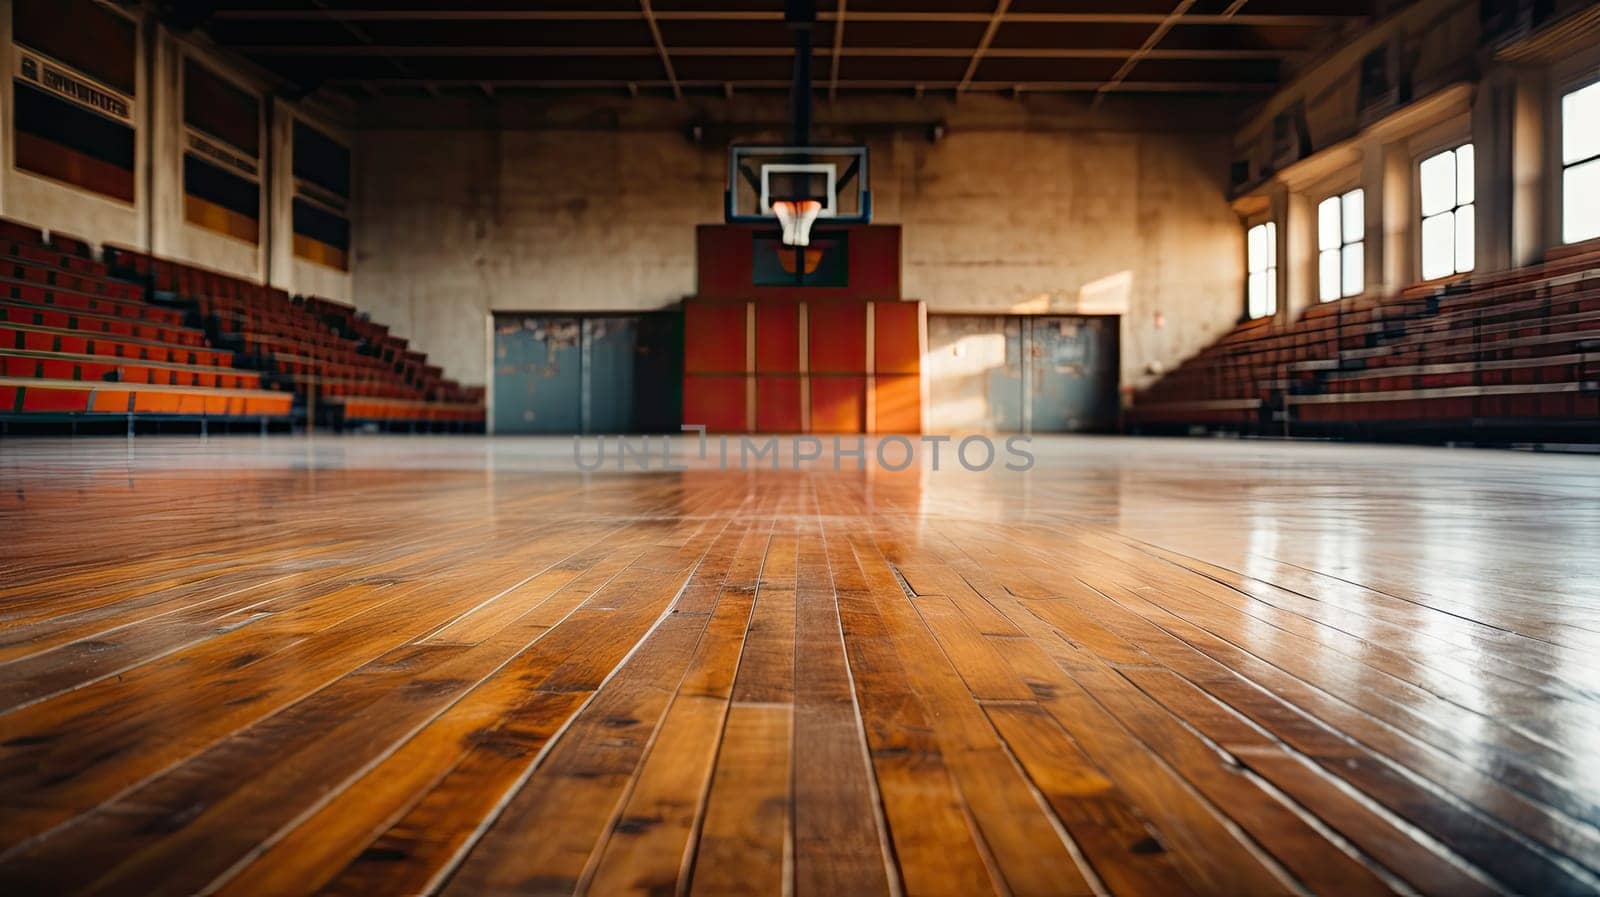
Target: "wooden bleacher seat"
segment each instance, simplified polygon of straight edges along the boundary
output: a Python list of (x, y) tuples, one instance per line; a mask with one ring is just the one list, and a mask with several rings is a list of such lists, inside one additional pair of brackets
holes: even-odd
[(367, 319), (349, 305), (318, 297), (290, 297), (286, 292), (221, 274), (152, 257), (125, 248), (109, 246), (105, 254), (108, 265), (126, 276), (147, 279), (155, 295), (193, 307), (210, 340), (234, 351), (236, 362), (263, 372), (263, 382), (293, 391), (301, 411), (336, 426), (359, 424), (447, 424), (479, 427), (484, 422), (483, 389), (467, 389), (443, 377), (443, 371), (382, 326)]
[(483, 425), (483, 388), (462, 388), (402, 339), (345, 304), (316, 297), (290, 297), (286, 292), (123, 247), (107, 246), (100, 261), (82, 239), (0, 219), (0, 371), (7, 383), (0, 414), (66, 413), (77, 414), (289, 415), (297, 405), (318, 406), (323, 420), (341, 426), (361, 423)]
[(147, 303), (141, 285), (112, 279), (107, 264), (94, 260), (87, 242), (57, 233), (46, 238), (39, 230), (17, 222), (0, 221), (0, 417), (8, 421), (39, 421), (63, 416), (90, 420), (122, 415), (129, 418), (255, 419), (288, 418), (294, 396), (287, 391), (264, 389), (259, 372), (234, 369), (232, 352), (209, 346), (203, 331), (187, 324), (183, 310)]
[(52, 231), (48, 239), (48, 245), (67, 253), (87, 259), (92, 258), (92, 252), (87, 241), (80, 238)]
[(7, 348), (0, 348), (0, 368), (7, 376), (195, 386), (212, 386), (241, 389), (260, 388), (260, 373), (212, 365), (197, 365), (137, 359), (119, 359), (89, 354)]
[(0, 408), (15, 414), (41, 413), (103, 415), (143, 414), (206, 417), (281, 417), (289, 413), (292, 396), (275, 391), (67, 380), (0, 376)]
[(455, 403), (421, 400), (367, 397), (345, 397), (333, 396), (325, 400), (337, 409), (346, 421), (387, 421), (408, 422), (417, 421), (460, 423), (481, 422), (484, 408), (479, 403)]
[(1286, 326), (1256, 321), (1242, 324), (1137, 396), (1126, 417), (1133, 426), (1209, 426), (1280, 430), (1286, 425), (1389, 425), (1510, 426), (1541, 421), (1600, 428), (1600, 242), (1554, 251), (1544, 265), (1416, 285), (1387, 300), (1345, 300), (1316, 306)]

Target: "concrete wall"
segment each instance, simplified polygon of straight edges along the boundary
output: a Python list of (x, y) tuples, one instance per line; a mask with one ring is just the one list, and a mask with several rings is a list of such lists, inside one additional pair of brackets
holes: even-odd
[(681, 137), (656, 133), (575, 134), (555, 131), (378, 132), (360, 133), (356, 161), (358, 176), (354, 266), (356, 305), (423, 350), (451, 376), (469, 384), (485, 382), (485, 320), (491, 310), (637, 310), (665, 306), (694, 291), (694, 226), (720, 216), (722, 170), (717, 155), (699, 149)]
[(246, 90), (266, 97), (274, 87), (264, 77), (200, 41), (175, 34), (146, 20), (140, 22), (135, 104), (136, 140), (136, 183), (134, 203), (124, 203), (17, 169), (11, 161), (12, 129), (10, 73), (14, 71), (11, 30), (12, 0), (0, 0), (0, 70), (8, 73), (0, 97), (0, 215), (83, 238), (95, 244), (113, 243), (257, 281), (267, 280), (290, 291), (349, 301), (351, 292), (350, 274), (293, 259), (290, 214), (292, 198), (289, 117), (297, 114), (312, 117), (325, 131), (349, 139), (329, 122), (338, 117), (311, 104), (263, 103), (268, 157), (275, 165), (263, 180), (262, 243), (254, 246), (191, 224), (185, 219), (182, 175), (184, 135), (182, 104), (182, 59), (191, 57)]
[[(494, 310), (633, 310), (665, 307), (694, 292), (694, 225), (719, 220), (727, 154), (721, 146), (699, 146), (672, 130), (557, 130), (367, 131), (358, 136), (355, 289), (356, 304), (406, 337), (462, 382), (482, 383), (487, 375), (485, 319)], [(907, 298), (924, 299), (932, 311), (1070, 312), (1123, 305), (1123, 383), (1143, 383), (1152, 365), (1171, 365), (1223, 332), (1240, 314), (1242, 236), (1225, 197), (1228, 136), (1104, 130), (954, 130), (938, 144), (909, 129), (876, 135), (871, 142), (875, 219), (904, 226), (904, 288)]]

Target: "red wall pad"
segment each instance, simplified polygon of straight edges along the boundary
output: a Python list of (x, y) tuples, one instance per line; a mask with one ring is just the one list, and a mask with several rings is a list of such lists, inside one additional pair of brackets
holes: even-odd
[(874, 378), (874, 419), (872, 431), (876, 433), (921, 433), (921, 377), (915, 374), (905, 375), (879, 375)]
[(865, 378), (860, 376), (815, 376), (810, 378), (811, 410), (811, 433), (864, 433), (865, 413)]
[(758, 234), (776, 234), (775, 228), (751, 225), (707, 224), (697, 228), (697, 297), (704, 300), (746, 300), (768, 301), (778, 299), (814, 301), (841, 299), (870, 300), (897, 300), (901, 297), (900, 269), (901, 233), (899, 225), (855, 225), (844, 227), (819, 227), (812, 232), (818, 237), (826, 233), (844, 233), (848, 243), (848, 286), (838, 287), (754, 286), (754, 240)]
[(921, 302), (873, 302), (874, 322), (874, 372), (878, 374), (919, 374), (922, 351)]
[(802, 433), (801, 378), (794, 376), (759, 376), (757, 382), (756, 431), (766, 433)]
[(702, 425), (712, 432), (746, 432), (749, 428), (746, 421), (747, 402), (746, 389), (748, 378), (741, 376), (692, 376), (685, 376), (683, 399), (683, 422), (687, 425)]
[(689, 374), (744, 374), (747, 369), (747, 303), (689, 301), (684, 304), (685, 372)]
[(756, 304), (756, 370), (761, 373), (797, 374), (800, 370), (799, 304), (794, 302), (765, 301)]
[(866, 307), (864, 303), (819, 301), (808, 303), (807, 309), (809, 324), (809, 371), (813, 374), (839, 373), (859, 374), (866, 372)]

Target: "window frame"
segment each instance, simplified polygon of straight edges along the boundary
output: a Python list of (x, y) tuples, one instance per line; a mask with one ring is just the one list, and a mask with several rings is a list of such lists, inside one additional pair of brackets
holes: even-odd
[[(1419, 282), (1440, 281), (1470, 273), (1476, 269), (1476, 177), (1478, 162), (1471, 135), (1437, 141), (1414, 155), (1412, 167), (1414, 211), (1413, 220), (1416, 230), (1414, 235), (1416, 278)], [(1470, 148), (1473, 160), (1473, 198), (1467, 202), (1460, 202), (1459, 155), (1452, 159), (1452, 167), (1455, 172), (1455, 183), (1454, 205), (1432, 214), (1425, 213), (1423, 202), (1424, 193), (1422, 171), (1423, 164), (1445, 154), (1458, 154), (1463, 148)], [(1425, 261), (1426, 249), (1425, 240), (1426, 222), (1447, 215), (1451, 216), (1452, 249), (1450, 271), (1429, 276)], [(1471, 263), (1466, 269), (1459, 266), (1461, 251), (1458, 223), (1460, 210), (1470, 207), (1475, 239), (1468, 244), (1472, 252)]]
[[(1362, 296), (1367, 290), (1367, 278), (1365, 245), (1367, 234), (1365, 184), (1348, 181), (1336, 186), (1323, 189), (1323, 198), (1314, 205), (1315, 251), (1314, 255), (1315, 275), (1315, 293), (1318, 304)], [(1322, 208), (1331, 201), (1336, 204), (1338, 218), (1338, 246), (1325, 248), (1322, 231)], [(1338, 263), (1339, 285), (1336, 295), (1323, 296), (1323, 260), (1330, 253), (1334, 253)], [(1345, 217), (1349, 197), (1359, 193), (1362, 208), (1357, 236), (1349, 240)], [(1358, 268), (1359, 287), (1352, 292), (1345, 282), (1346, 254), (1354, 246), (1361, 254), (1361, 262)]]
[[(1554, 222), (1555, 244), (1562, 246), (1600, 240), (1600, 229), (1591, 235), (1570, 240), (1566, 233), (1567, 215), (1567, 177), (1574, 168), (1591, 165), (1600, 166), (1600, 144), (1592, 154), (1570, 162), (1566, 160), (1565, 149), (1567, 124), (1564, 105), (1567, 97), (1586, 90), (1600, 91), (1600, 79), (1593, 78), (1591, 68), (1588, 75), (1558, 83), (1553, 92), (1552, 110), (1556, 123), (1551, 151), (1556, 173), (1554, 188), (1555, 209)], [(1595, 196), (1596, 201), (1600, 203), (1600, 196)]]
[[(1274, 318), (1280, 310), (1281, 305), (1277, 282), (1279, 269), (1278, 249), (1279, 229), (1276, 220), (1266, 215), (1243, 221), (1245, 234), (1244, 245), (1244, 298), (1243, 320), (1249, 321)], [(1267, 240), (1265, 265), (1259, 270), (1251, 269), (1250, 248), (1251, 235), (1259, 228), (1266, 228), (1264, 233)], [(1260, 314), (1256, 314), (1251, 299), (1251, 280), (1257, 273), (1264, 277), (1267, 308)]]

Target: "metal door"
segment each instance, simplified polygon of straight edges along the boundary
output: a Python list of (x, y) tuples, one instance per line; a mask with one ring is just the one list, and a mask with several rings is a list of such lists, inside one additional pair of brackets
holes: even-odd
[(583, 433), (626, 433), (634, 429), (635, 371), (638, 337), (638, 319), (631, 317), (596, 317), (584, 319), (583, 348), (585, 387), (583, 394), (584, 422)]
[(582, 427), (582, 328), (580, 318), (518, 315), (501, 315), (496, 317), (495, 348), (494, 420), (496, 433), (578, 433)]
[(1118, 373), (1116, 318), (1047, 316), (1026, 319), (1029, 340), (1028, 363), (1029, 420), (1031, 432), (1076, 432), (1114, 429), (1117, 421), (1117, 385)]
[(681, 315), (652, 313), (633, 316), (605, 315), (557, 316), (506, 314), (496, 315), (494, 416), (496, 433), (595, 433), (676, 432), (681, 414), (682, 346)]
[(923, 365), (929, 388), (928, 428), (933, 433), (984, 432), (1076, 432), (1114, 429), (1117, 422), (1118, 346), (1118, 318), (1110, 317), (980, 315), (928, 315), (928, 351)]

